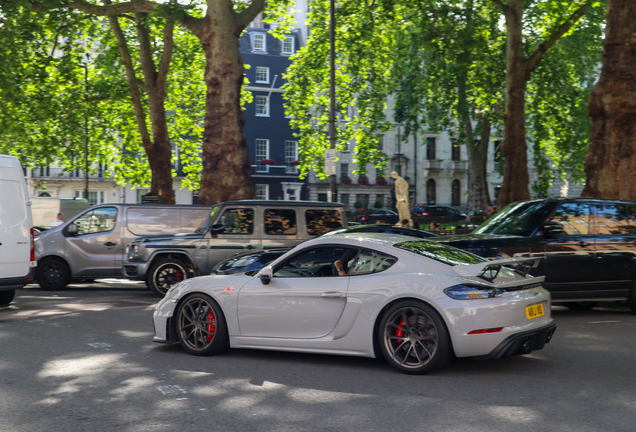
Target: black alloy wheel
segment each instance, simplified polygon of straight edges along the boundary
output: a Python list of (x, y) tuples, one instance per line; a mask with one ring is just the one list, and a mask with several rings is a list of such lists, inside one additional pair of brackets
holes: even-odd
[(378, 338), (383, 355), (390, 365), (403, 373), (414, 374), (421, 374), (429, 372), (444, 365), (449, 362), (452, 356), (452, 347), (446, 326), (437, 312), (427, 304), (414, 300), (406, 300), (396, 304), (387, 311), (380, 324)]
[(36, 280), (42, 289), (51, 291), (60, 290), (66, 287), (70, 281), (70, 270), (66, 263), (59, 259), (55, 258), (48, 258), (50, 259), (43, 260), (38, 263), (36, 274)]
[(229, 348), (229, 338), (225, 318), (218, 304), (208, 296), (203, 294), (191, 294), (179, 306), (176, 315), (176, 329), (180, 344), (190, 354), (203, 356), (221, 353)]
[(186, 264), (177, 259), (171, 258), (161, 259), (152, 265), (147, 280), (147, 286), (152, 292), (161, 297), (164, 297), (168, 290), (174, 285), (190, 277), (191, 271)]

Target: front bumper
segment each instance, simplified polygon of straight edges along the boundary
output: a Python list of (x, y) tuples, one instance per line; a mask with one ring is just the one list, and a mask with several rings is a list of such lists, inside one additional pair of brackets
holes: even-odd
[(139, 280), (143, 281), (146, 280), (146, 275), (149, 267), (149, 263), (145, 262), (131, 262), (125, 261), (122, 267), (122, 272), (125, 277), (132, 280)]
[(541, 350), (547, 342), (549, 343), (556, 329), (556, 323), (533, 330), (515, 334), (508, 337), (497, 346), (490, 354), (475, 358), (481, 360), (487, 360), (496, 359), (509, 356), (528, 354), (533, 351)]

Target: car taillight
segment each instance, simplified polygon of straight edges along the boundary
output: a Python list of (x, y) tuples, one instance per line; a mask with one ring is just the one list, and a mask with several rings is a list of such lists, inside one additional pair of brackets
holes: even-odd
[(30, 253), (30, 261), (35, 261), (35, 257), (34, 240), (34, 228), (31, 228), (30, 231), (30, 248), (31, 246)]
[(430, 214), (426, 212), (422, 214), (425, 216), (428, 216)]

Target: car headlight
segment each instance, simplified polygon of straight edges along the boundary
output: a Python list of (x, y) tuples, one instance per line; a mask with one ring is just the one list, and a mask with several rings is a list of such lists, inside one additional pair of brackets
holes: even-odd
[(126, 255), (127, 255), (129, 261), (131, 261), (135, 260), (138, 256), (138, 245), (134, 244), (129, 244), (127, 247)]
[(454, 299), (460, 300), (483, 299), (499, 297), (503, 296), (503, 291), (496, 289), (489, 289), (481, 287), (462, 285), (457, 285), (445, 289), (444, 293), (448, 296)]

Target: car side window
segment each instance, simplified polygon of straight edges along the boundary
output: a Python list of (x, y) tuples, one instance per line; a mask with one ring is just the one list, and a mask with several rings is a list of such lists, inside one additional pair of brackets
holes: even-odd
[(117, 213), (117, 208), (113, 207), (106, 207), (102, 208), (99, 208), (86, 213), (78, 218), (73, 222), (77, 227), (77, 235), (91, 234), (110, 231), (114, 229), (116, 223)]
[(595, 233), (601, 235), (621, 235), (636, 234), (636, 206), (628, 204), (597, 204), (595, 207), (596, 212), (594, 220)]
[(317, 236), (321, 235), (330, 230), (343, 227), (343, 221), (339, 210), (333, 209), (335, 210), (306, 210), (305, 214), (306, 220), (307, 231), (309, 235)]
[(264, 209), (264, 222), (265, 234), (270, 235), (295, 235), (297, 232), (296, 211), (292, 209)]
[(275, 269), (273, 277), (315, 277), (338, 276), (334, 266), (334, 261), (346, 259), (348, 255), (352, 256), (357, 251), (346, 248), (338, 247), (322, 247), (318, 248), (314, 248), (304, 251), (288, 260)]
[(391, 267), (397, 260), (397, 258), (374, 250), (363, 248), (358, 255), (353, 261), (349, 274), (351, 276), (377, 273), (385, 270)]
[(589, 205), (580, 203), (564, 203), (558, 208), (550, 219), (545, 225), (549, 230), (552, 235), (589, 235), (590, 213)]
[(252, 234), (254, 231), (254, 210), (250, 208), (227, 208), (217, 223), (223, 225), (223, 234)]

